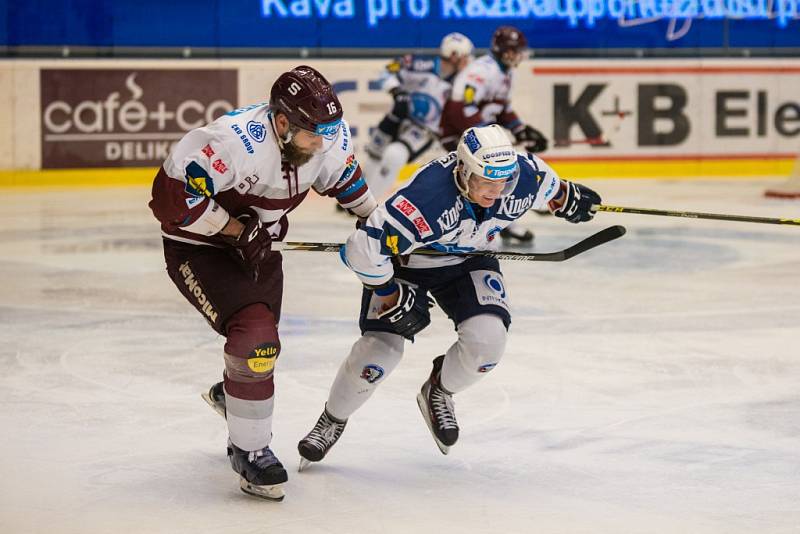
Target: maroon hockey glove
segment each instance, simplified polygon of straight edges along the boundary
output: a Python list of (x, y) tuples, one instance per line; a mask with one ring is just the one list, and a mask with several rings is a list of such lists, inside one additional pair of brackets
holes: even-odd
[(271, 237), (267, 229), (257, 215), (247, 213), (236, 218), (245, 225), (238, 237), (222, 236), (222, 239), (232, 247), (234, 258), (238, 260), (246, 272), (250, 274), (254, 281), (258, 281), (260, 263), (264, 260), (271, 247)]
[(572, 223), (586, 222), (593, 218), (597, 210), (597, 206), (601, 204), (601, 197), (591, 189), (583, 185), (571, 182), (563, 182), (566, 188), (561, 190), (566, 197), (561, 207), (554, 211), (555, 216), (563, 218)]

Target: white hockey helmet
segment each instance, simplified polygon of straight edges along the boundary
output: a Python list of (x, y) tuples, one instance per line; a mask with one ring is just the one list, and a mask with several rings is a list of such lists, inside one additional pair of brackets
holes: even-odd
[(454, 54), (458, 57), (464, 57), (471, 56), (473, 52), (474, 46), (471, 40), (466, 36), (458, 32), (454, 32), (446, 35), (442, 40), (440, 46), (440, 56), (444, 58), (449, 58)]
[(455, 179), (457, 187), (466, 198), (469, 194), (469, 178), (473, 174), (488, 180), (506, 180), (502, 195), (504, 196), (512, 192), (515, 188), (519, 178), (520, 170), (517, 160), (517, 154), (506, 132), (497, 124), (487, 126), (470, 128), (465, 131), (458, 144), (456, 152), (457, 158), (457, 163), (455, 167)]

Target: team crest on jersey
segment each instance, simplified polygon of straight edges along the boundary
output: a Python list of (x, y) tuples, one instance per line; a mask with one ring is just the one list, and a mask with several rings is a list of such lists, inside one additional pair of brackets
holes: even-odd
[(254, 121), (249, 121), (246, 126), (246, 129), (250, 137), (255, 141), (259, 143), (263, 142), (266, 136), (266, 129), (264, 124), (260, 122)]
[(214, 184), (212, 179), (205, 170), (200, 165), (195, 162), (191, 162), (186, 168), (186, 181), (185, 191), (194, 197), (210, 197), (214, 195)]
[(489, 230), (487, 234), (487, 241), (492, 242), (502, 230), (499, 226), (496, 226)]
[(362, 370), (360, 377), (365, 380), (369, 383), (372, 384), (379, 380), (385, 373), (383, 368), (375, 364), (367, 364)]

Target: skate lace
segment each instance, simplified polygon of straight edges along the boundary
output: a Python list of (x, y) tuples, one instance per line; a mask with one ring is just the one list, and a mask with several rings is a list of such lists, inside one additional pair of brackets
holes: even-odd
[(454, 402), (451, 396), (438, 387), (432, 385), (430, 395), (430, 401), (431, 407), (438, 425), (441, 429), (457, 429), (458, 427), (454, 412)]
[(310, 433), (306, 436), (305, 441), (310, 443), (315, 447), (321, 450), (326, 450), (336, 442), (344, 429), (345, 424), (332, 421), (327, 415), (327, 413), (323, 413), (315, 426)]
[(248, 457), (249, 462), (263, 469), (276, 464), (280, 462), (268, 446), (266, 448), (256, 451), (249, 452)]

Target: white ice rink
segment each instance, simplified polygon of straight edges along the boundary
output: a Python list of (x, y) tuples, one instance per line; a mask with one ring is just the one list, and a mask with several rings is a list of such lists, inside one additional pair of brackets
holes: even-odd
[[(179, 294), (164, 272), (158, 228), (147, 207), (147, 188), (53, 192), (3, 191), (0, 229), (0, 533), (330, 534), (335, 533), (800, 533), (800, 228), (602, 213), (590, 224), (578, 225), (530, 214), (523, 221), (537, 231), (536, 251), (560, 249), (607, 225), (624, 224), (629, 235), (564, 263), (503, 263), (514, 311), (510, 340), (502, 363), (479, 384), (455, 398), (462, 435), (447, 457), (439, 453), (418, 411), (414, 396), (429, 372), (431, 360), (454, 340), (452, 327), (440, 311), (415, 345), (408, 345), (403, 363), (363, 409), (353, 416), (343, 437), (324, 462), (298, 474), (296, 444), (317, 420), (336, 370), (358, 334), (359, 283), (333, 253), (285, 252), (286, 287), (281, 334), (284, 348), (277, 367), (274, 451), (291, 472), (284, 503), (270, 503), (242, 494), (225, 455), (226, 425), (199, 397), (222, 373), (222, 341)], [(609, 204), (779, 217), (800, 218), (800, 202), (765, 200), (760, 194), (766, 182), (589, 181)], [(314, 197), (293, 214), (290, 240), (342, 241), (353, 221), (334, 212), (331, 200)]]

